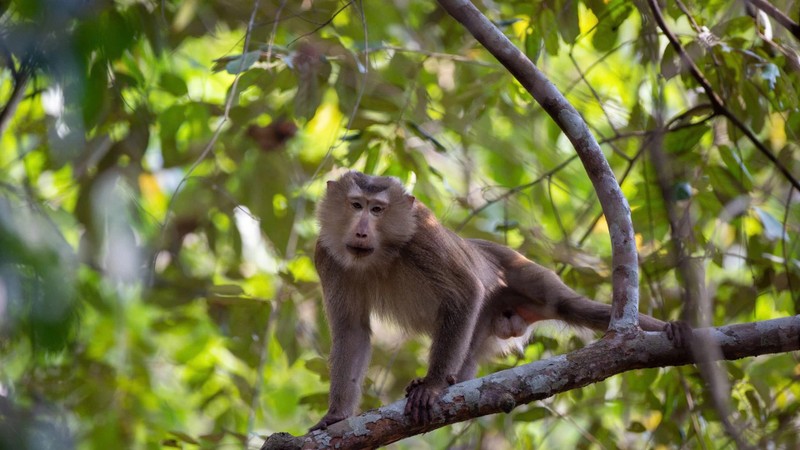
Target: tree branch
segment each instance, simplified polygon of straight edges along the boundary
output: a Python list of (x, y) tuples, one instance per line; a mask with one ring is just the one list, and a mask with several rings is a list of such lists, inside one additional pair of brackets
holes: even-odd
[(552, 118), (570, 140), (582, 162), (593, 185), (609, 226), (612, 248), (612, 290), (612, 312), (609, 330), (622, 331), (636, 327), (638, 319), (638, 258), (629, 206), (599, 145), (581, 116), (577, 111), (524, 53), (520, 50), (468, 0), (438, 0), (439, 4), (453, 17), (461, 23), (522, 85)]
[(776, 21), (793, 35), (796, 39), (800, 40), (800, 24), (794, 21), (770, 3), (765, 0), (746, 0), (746, 3), (749, 3), (753, 6), (761, 10)]
[[(681, 297), (683, 302), (682, 317), (693, 327), (706, 327), (711, 325), (712, 303), (708, 295), (705, 282), (705, 268), (702, 258), (691, 257), (691, 248), (696, 239), (694, 232), (695, 221), (688, 205), (681, 218), (676, 202), (671, 194), (676, 179), (672, 170), (673, 162), (663, 150), (664, 131), (658, 131), (645, 141), (644, 147), (649, 153), (655, 166), (660, 168), (656, 172), (656, 179), (669, 222), (671, 235), (670, 243), (677, 258), (676, 270), (682, 281)], [(705, 341), (702, 336), (697, 336), (688, 346), (689, 351), (709, 389), (712, 404), (719, 416), (725, 430), (735, 441), (739, 450), (749, 448), (742, 438), (740, 428), (734, 425), (729, 401), (730, 393), (730, 385), (725, 372), (713, 362), (721, 359), (721, 349), (712, 342)], [(663, 130), (664, 95), (662, 88), (655, 114), (658, 127)]]
[(25, 92), (33, 70), (23, 66), (14, 78), (14, 87), (8, 101), (0, 111), (0, 137), (3, 135), (9, 125), (14, 114), (18, 106), (24, 97)]
[[(261, 450), (312, 448), (371, 448), (392, 443), (404, 438), (433, 430), (454, 423), (490, 414), (512, 411), (515, 407), (604, 380), (614, 375), (636, 369), (684, 365), (693, 363), (690, 353), (677, 347), (662, 332), (635, 332), (627, 334), (610, 333), (600, 340), (584, 348), (568, 354), (534, 362), (455, 385), (446, 390), (433, 407), (433, 421), (423, 425), (414, 424), (404, 413), (405, 400), (372, 410), (330, 426), (327, 430), (319, 430), (296, 438), (286, 433), (277, 433), (269, 437), (263, 445)], [(719, 346), (723, 360), (731, 360), (766, 354), (800, 350), (800, 315), (778, 319), (695, 330), (693, 336)]]

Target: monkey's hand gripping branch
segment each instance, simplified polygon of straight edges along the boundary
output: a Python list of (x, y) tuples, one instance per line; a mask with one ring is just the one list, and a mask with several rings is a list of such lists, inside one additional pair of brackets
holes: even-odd
[(424, 378), (417, 378), (411, 381), (406, 388), (406, 394), (407, 400), (404, 413), (417, 423), (426, 423), (432, 421), (432, 408), (434, 404), (441, 396), (443, 390), (447, 387), (456, 384), (456, 379), (454, 375), (448, 375), (446, 379), (446, 384), (437, 386)]

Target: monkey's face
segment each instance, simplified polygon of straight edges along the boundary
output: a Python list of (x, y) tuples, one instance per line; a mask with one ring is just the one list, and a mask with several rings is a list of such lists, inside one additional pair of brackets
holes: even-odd
[(356, 172), (350, 172), (338, 180), (329, 182), (326, 195), (318, 208), (318, 218), (320, 225), (320, 241), (344, 268), (362, 269), (375, 268), (391, 263), (392, 257), (398, 247), (406, 243), (413, 235), (416, 229), (416, 225), (412, 209), (414, 198), (406, 193), (399, 181), (389, 177), (372, 177)]
[(378, 237), (378, 231), (381, 219), (388, 206), (388, 200), (384, 192), (371, 196), (366, 196), (359, 190), (355, 189), (348, 196), (349, 222), (348, 229), (345, 233), (344, 240), (346, 250), (356, 260), (369, 257), (380, 244)]

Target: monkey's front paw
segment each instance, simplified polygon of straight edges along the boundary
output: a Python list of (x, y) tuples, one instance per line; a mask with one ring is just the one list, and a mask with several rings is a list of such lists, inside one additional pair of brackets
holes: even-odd
[(405, 388), (406, 396), (407, 398), (416, 387), (424, 382), (424, 378), (414, 378)]
[(676, 321), (672, 322), (668, 322), (664, 329), (668, 337), (674, 344), (678, 348), (686, 348), (690, 346), (691, 340), (693, 337), (693, 332), (691, 327), (687, 322), (681, 321)]
[[(405, 387), (406, 397), (408, 397), (414, 388), (415, 389), (418, 385), (425, 383), (425, 377), (419, 378), (414, 379)], [(458, 381), (456, 375), (450, 374), (452, 375), (447, 375), (446, 380), (448, 385), (455, 385)]]
[(404, 410), (405, 415), (410, 416), (413, 421), (420, 424), (432, 421), (432, 407), (434, 403), (441, 395), (442, 391), (448, 384), (453, 384), (446, 381), (443, 383), (434, 383), (426, 378), (412, 380), (406, 389), (407, 402)]
[(321, 430), (325, 430), (328, 426), (338, 422), (345, 419), (346, 416), (339, 414), (335, 414), (327, 413), (320, 421), (309, 429), (309, 431)]

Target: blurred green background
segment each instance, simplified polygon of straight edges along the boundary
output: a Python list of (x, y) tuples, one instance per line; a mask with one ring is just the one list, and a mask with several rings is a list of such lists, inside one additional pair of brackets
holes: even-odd
[[(326, 182), (345, 168), (397, 176), (448, 225), (465, 235), (499, 241), (558, 271), (573, 288), (600, 301), (610, 302), (610, 241), (593, 188), (564, 135), (502, 67), (432, 1), (18, 0), (0, 2), (0, 448), (13, 449), (184, 448), (259, 448), (265, 435), (281, 430), (300, 435), (325, 412), (329, 337), (312, 259), (316, 228), (313, 210)], [(681, 315), (681, 282), (664, 201), (646, 143), (661, 118), (669, 127), (662, 146), (672, 173), (668, 197), (675, 201), (688, 254), (701, 263), (715, 325), (796, 315), (800, 298), (800, 194), (739, 130), (715, 112), (655, 25), (644, 1), (481, 1), (477, 5), (535, 62), (582, 113), (598, 139), (631, 205), (641, 261), (641, 310), (665, 320)], [(732, 448), (705, 386), (694, 367), (634, 371), (500, 415), (459, 424), (393, 444), (392, 448)], [(666, 5), (667, 21), (726, 104), (795, 177), (800, 177), (799, 41), (769, 17), (748, 14), (741, 1), (686, 1)], [(799, 448), (800, 364), (796, 353), (722, 363), (731, 385), (731, 407), (748, 443), (758, 448)], [(365, 390), (364, 409), (400, 399), (407, 381), (424, 373), (427, 344), (381, 324)], [(485, 366), (483, 373), (576, 349), (597, 336), (558, 325), (543, 325), (526, 352)], [(797, 19), (797, 2), (775, 0), (775, 6)]]

